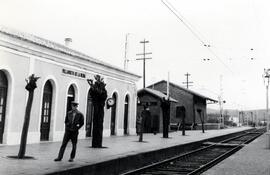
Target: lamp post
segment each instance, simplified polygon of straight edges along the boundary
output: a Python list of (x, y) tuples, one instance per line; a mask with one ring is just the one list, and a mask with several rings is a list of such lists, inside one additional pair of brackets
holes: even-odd
[(221, 96), (222, 95), (218, 96), (218, 100), (220, 113), (219, 120), (220, 127), (218, 128), (223, 129), (224, 127), (224, 121), (223, 108), (223, 104), (227, 102), (221, 98), (223, 97)]
[(266, 110), (267, 124), (267, 133), (269, 130), (269, 118), (268, 114), (269, 116), (268, 111), (268, 95), (269, 83), (270, 73), (270, 69), (264, 69), (264, 75), (263, 73), (264, 82), (265, 86), (266, 84)]
[(267, 147), (269, 150), (270, 146), (270, 141), (269, 126), (269, 120), (268, 105), (268, 95), (269, 83), (270, 73), (270, 69), (264, 69), (264, 75), (263, 73), (264, 82), (265, 86), (266, 84), (266, 110), (267, 126), (267, 136), (268, 134), (267, 141)]

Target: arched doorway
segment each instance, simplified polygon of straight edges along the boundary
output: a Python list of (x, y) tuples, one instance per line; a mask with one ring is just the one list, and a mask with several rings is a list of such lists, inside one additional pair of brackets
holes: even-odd
[(8, 81), (6, 76), (4, 72), (0, 70), (0, 145), (3, 141), (3, 136), (5, 124), (5, 119), (6, 105), (7, 95), (8, 85)]
[(117, 100), (116, 94), (114, 93), (112, 97), (114, 99), (115, 103), (112, 107), (111, 110), (111, 126), (110, 127), (111, 131), (111, 135), (115, 135), (115, 131), (116, 119), (116, 114)]
[(86, 137), (91, 137), (92, 135), (92, 128), (93, 114), (94, 110), (91, 95), (90, 97), (90, 92), (88, 92), (87, 105), (86, 120)]
[(127, 95), (125, 98), (125, 102), (124, 106), (125, 104), (124, 109), (124, 135), (127, 135), (128, 133), (128, 119), (129, 107), (128, 109), (129, 105), (129, 98)]
[(72, 109), (71, 106), (71, 102), (75, 100), (75, 90), (73, 86), (71, 85), (68, 90), (67, 101), (67, 106), (66, 113)]
[(42, 109), (41, 118), (40, 135), (40, 140), (43, 141), (48, 141), (49, 139), (50, 126), (51, 116), (52, 97), (53, 91), (52, 84), (49, 82), (51, 81), (47, 81), (45, 84), (43, 94)]

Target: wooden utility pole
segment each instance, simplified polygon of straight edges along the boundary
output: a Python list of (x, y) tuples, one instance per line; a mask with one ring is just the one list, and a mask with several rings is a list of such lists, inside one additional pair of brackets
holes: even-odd
[(219, 104), (220, 115), (219, 120), (220, 128), (223, 128), (224, 126), (224, 120), (223, 109), (223, 105), (225, 102), (225, 100), (223, 100), (223, 90), (222, 83), (223, 75), (220, 75), (220, 95), (218, 96)]
[(128, 41), (128, 35), (131, 33), (127, 33), (126, 35), (125, 42), (125, 48), (124, 61), (124, 70), (127, 70), (128, 66), (128, 63), (129, 59), (127, 57)]
[(147, 55), (153, 54), (151, 52), (147, 53), (145, 51), (145, 44), (150, 42), (148, 41), (145, 40), (145, 39), (142, 41), (139, 42), (143, 44), (143, 53), (137, 54), (136, 53), (137, 56), (142, 55), (143, 55), (143, 58), (139, 58), (135, 60), (143, 60), (143, 88), (145, 88), (145, 60), (148, 59), (153, 59), (151, 58), (146, 58), (146, 54)]
[(182, 83), (187, 85), (186, 86), (187, 90), (189, 87), (189, 86), (193, 86), (189, 84), (191, 84), (194, 83), (189, 81), (189, 76), (192, 75), (187, 72), (188, 73), (184, 74), (186, 77), (186, 82), (184, 82)]
[[(264, 69), (264, 75), (263, 73), (264, 82), (266, 86), (266, 110), (267, 126), (267, 133), (269, 130), (269, 122), (270, 124), (269, 115), (269, 98), (268, 100), (269, 93), (268, 95), (270, 80), (270, 69)], [(270, 145), (269, 143), (269, 147), (270, 149)], [(270, 138), (270, 135), (269, 136)]]

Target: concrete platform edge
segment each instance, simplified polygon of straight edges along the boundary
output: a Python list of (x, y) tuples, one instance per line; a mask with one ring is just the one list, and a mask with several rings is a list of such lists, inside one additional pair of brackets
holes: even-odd
[(218, 142), (232, 136), (245, 131), (241, 131), (232, 133), (205, 139), (189, 143), (182, 144), (165, 148), (158, 149), (151, 151), (139, 153), (139, 154), (135, 152), (121, 156), (117, 158), (97, 163), (79, 167), (56, 172), (49, 173), (49, 175), (78, 175), (88, 174), (99, 175), (118, 174), (126, 172), (146, 165), (152, 163), (156, 162), (162, 159), (167, 159), (176, 155), (179, 154), (190, 151), (195, 148), (202, 143), (210, 141), (213, 142)]

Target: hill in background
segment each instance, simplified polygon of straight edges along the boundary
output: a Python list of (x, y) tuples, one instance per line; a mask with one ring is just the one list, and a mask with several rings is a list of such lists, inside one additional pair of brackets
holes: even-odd
[[(231, 109), (223, 109), (223, 115), (229, 115), (231, 117), (238, 118), (239, 116), (239, 112), (242, 117), (242, 115), (245, 117), (249, 117), (249, 120), (252, 120), (252, 117), (255, 121), (256, 119), (260, 121), (265, 121), (267, 120), (266, 115), (266, 111), (265, 109), (251, 110), (247, 110), (243, 111)], [(220, 111), (215, 109), (207, 108), (207, 114), (212, 114), (212, 115), (214, 114), (219, 115), (220, 113)], [(243, 112), (243, 114), (241, 113), (240, 112)]]

